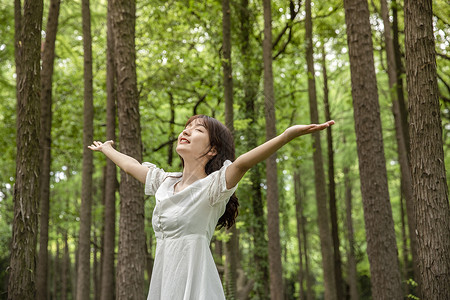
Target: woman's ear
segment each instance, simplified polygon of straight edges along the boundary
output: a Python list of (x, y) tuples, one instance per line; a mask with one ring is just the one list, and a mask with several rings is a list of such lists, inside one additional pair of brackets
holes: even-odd
[(208, 152), (207, 154), (212, 157), (216, 156), (217, 155), (217, 151), (214, 145)]

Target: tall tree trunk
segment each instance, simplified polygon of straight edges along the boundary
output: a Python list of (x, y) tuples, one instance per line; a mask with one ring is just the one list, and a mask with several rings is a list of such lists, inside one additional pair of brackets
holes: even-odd
[(64, 229), (63, 230), (64, 253), (61, 269), (61, 300), (67, 300), (68, 298), (68, 293), (69, 289), (68, 287), (70, 271), (70, 257), (67, 231), (68, 230)]
[(409, 99), (411, 151), (411, 167), (414, 197), (414, 207), (417, 242), (417, 251), (419, 264), (422, 299), (450, 299), (450, 209), (448, 199), (448, 189), (445, 170), (438, 88), (436, 68), (435, 49), (432, 20), (433, 16), (431, 0), (405, 0), (405, 38), (407, 83)]
[[(115, 256), (116, 216), (116, 201), (117, 177), (116, 166), (111, 160), (107, 159), (105, 177), (104, 214), (104, 232), (103, 241), (102, 262), (100, 300), (113, 300), (115, 295)], [(114, 41), (112, 23), (112, 2), (108, 0), (107, 25), (107, 57), (106, 66), (107, 70), (106, 87), (107, 92), (106, 115), (106, 140), (116, 140), (116, 100), (117, 96), (116, 91), (116, 75), (114, 57)]]
[(222, 31), (223, 37), (222, 46), (223, 60), (222, 58), (223, 78), (224, 93), (225, 105), (225, 122), (227, 127), (234, 133), (233, 116), (233, 80), (232, 75), (231, 52), (232, 48), (231, 41), (231, 17), (230, 0), (222, 0)]
[[(418, 264), (417, 255), (415, 229), (415, 224), (413, 212), (413, 190), (411, 177), (411, 173), (408, 156), (409, 152), (407, 145), (406, 135), (404, 134), (409, 128), (403, 128), (402, 116), (400, 104), (398, 97), (397, 84), (398, 84), (397, 67), (393, 41), (391, 33), (391, 25), (389, 19), (389, 11), (386, 0), (381, 0), (381, 11), (384, 27), (384, 34), (387, 62), (390, 94), (393, 105), (393, 111), (395, 126), (398, 153), (398, 157), (400, 165), (401, 185), (401, 190), (405, 200), (407, 209), (409, 230), (411, 249), (414, 265)], [(414, 278), (418, 281), (418, 276)]]
[[(333, 245), (330, 231), (329, 218), (327, 206), (327, 199), (325, 177), (324, 171), (320, 137), (320, 133), (313, 133), (313, 153), (315, 180), (316, 199), (318, 215), (317, 219), (318, 223), (321, 247), (323, 272), (325, 295), (325, 299), (329, 300), (337, 298), (336, 287), (336, 281), (334, 275)], [(312, 29), (311, 6), (311, 0), (305, 0), (305, 33), (306, 53), (308, 80), (308, 88), (310, 111), (310, 115), (311, 123), (319, 123), (316, 94), (314, 63), (313, 58)]]
[(410, 294), (410, 293), (407, 281), (408, 277), (408, 266), (409, 262), (408, 249), (408, 236), (406, 232), (406, 221), (404, 205), (404, 199), (402, 195), (400, 195), (400, 204), (399, 202), (400, 210), (401, 226), (402, 248), (402, 260), (401, 269), (405, 294)]
[[(96, 229), (92, 230), (92, 238), (94, 246), (93, 257), (93, 262), (92, 266), (93, 272), (93, 280), (94, 290), (93, 288), (94, 295), (94, 299), (96, 300), (100, 299), (100, 287), (99, 280), (100, 282), (99, 261), (99, 252), (98, 241), (99, 239), (96, 233)], [(95, 221), (93, 225), (94, 229), (96, 226)]]
[(230, 236), (229, 240), (225, 244), (225, 273), (225, 294), (227, 299), (237, 299), (237, 267), (239, 256), (239, 243), (238, 232), (235, 225), (233, 227), (227, 230), (227, 232)]
[(146, 265), (147, 273), (149, 280), (151, 279), (153, 268), (154, 260), (152, 256), (152, 240), (151, 235), (149, 240), (148, 238), (148, 246), (146, 241)]
[[(222, 63), (225, 106), (225, 121), (226, 125), (234, 135), (233, 94), (233, 83), (231, 57), (231, 12), (229, 0), (222, 0), (222, 25), (223, 43), (222, 47), (223, 57)], [(238, 232), (235, 225), (233, 227), (227, 230), (230, 235), (230, 239), (225, 245), (226, 262), (225, 269), (225, 293), (228, 299), (236, 299), (237, 293), (237, 287), (236, 283), (237, 277), (237, 263), (239, 250), (238, 237)]]
[[(282, 275), (281, 252), (279, 229), (279, 214), (278, 191), (277, 173), (276, 152), (266, 160), (267, 196), (268, 242), (268, 246), (270, 278), (270, 295), (272, 300), (280, 300), (284, 299), (284, 288)], [(266, 121), (266, 140), (270, 140), (276, 136), (275, 101), (273, 82), (272, 59), (272, 29), (271, 4), (271, 0), (263, 0), (264, 16), (264, 29), (263, 52), (264, 74), (265, 119)]]
[[(118, 86), (117, 87), (119, 126), (120, 151), (140, 161), (142, 160), (142, 150), (138, 92), (137, 90), (135, 40), (136, 3), (132, 1), (118, 0), (112, 0), (113, 29), (115, 42), (114, 51)], [(125, 172), (121, 170), (120, 195), (119, 250), (117, 268), (116, 293), (116, 299), (141, 299), (144, 294), (143, 286), (144, 282), (145, 254), (145, 243), (144, 218), (145, 214), (143, 189), (141, 184)]]
[(298, 246), (299, 258), (299, 270), (298, 279), (300, 287), (299, 291), (300, 299), (304, 299), (305, 295), (304, 285), (305, 277), (310, 276), (305, 271), (303, 267), (303, 253), (302, 246), (304, 242), (302, 242), (302, 228), (304, 224), (302, 224), (302, 217), (301, 219), (303, 213), (302, 202), (300, 175), (300, 171), (296, 170), (294, 173), (294, 191), (295, 199), (296, 217)]
[(40, 184), (39, 180), (40, 166), (39, 148), (40, 122), (40, 59), (43, 1), (33, 0), (24, 0), (23, 14), (20, 0), (15, 0), (15, 48), (17, 104), (16, 143), (17, 150), (16, 159), (16, 178), (14, 188), (14, 215), (13, 219), (10, 263), (9, 268), (8, 299), (33, 299), (36, 295), (36, 287), (35, 283), (36, 265), (37, 228), (38, 224)]
[(401, 121), (405, 143), (407, 149), (408, 157), (410, 152), (410, 145), (409, 130), (408, 115), (407, 106), (405, 102), (403, 79), (405, 73), (402, 61), (402, 56), (400, 48), (399, 36), (398, 19), (398, 14), (399, 6), (396, 0), (391, 0), (392, 12), (392, 37), (395, 59), (396, 70), (397, 76), (397, 83), (396, 87), (398, 104), (399, 104)]
[[(304, 212), (305, 208), (303, 205), (303, 201), (300, 213), (301, 221), (302, 236), (303, 244), (303, 249), (305, 264), (304, 262), (305, 267), (306, 287), (307, 288), (306, 295), (306, 299), (309, 300), (313, 300), (314, 298), (313, 281), (312, 275), (309, 270), (310, 268), (309, 258), (308, 241), (308, 232), (306, 228), (307, 222), (306, 216), (305, 216)], [(304, 189), (303, 188), (302, 198), (306, 200), (306, 193)]]
[(42, 55), (41, 84), (41, 130), (40, 134), (41, 148), (41, 152), (40, 201), (40, 226), (39, 249), (37, 264), (37, 273), (38, 275), (36, 285), (37, 290), (36, 299), (41, 300), (46, 300), (48, 292), (47, 282), (48, 280), (48, 241), (49, 219), (50, 185), (51, 147), (51, 132), (52, 110), (52, 81), (55, 53), (55, 45), (58, 22), (60, 4), (60, 0), (52, 0), (49, 9), (46, 34), (44, 49)]
[(398, 261), (398, 254), (388, 188), (378, 97), (373, 57), (373, 50), (368, 4), (366, 0), (345, 0), (344, 5), (347, 30), (347, 39), (349, 50), (353, 103), (361, 186), (367, 242), (367, 250), (370, 266), (372, 290), (373, 299), (399, 299), (403, 298)]
[(53, 262), (53, 285), (52, 283), (53, 289), (53, 297), (50, 298), (53, 299), (59, 299), (61, 298), (59, 292), (60, 292), (60, 288), (61, 278), (58, 276), (60, 268), (61, 268), (60, 249), (59, 239), (57, 237), (56, 242), (56, 251), (55, 256)]
[[(75, 260), (74, 267), (71, 274), (72, 280), (71, 284), (72, 290), (72, 298), (75, 299), (77, 298), (77, 284), (78, 276), (77, 272), (78, 268), (79, 251), (78, 247), (78, 243), (76, 243), (77, 245), (77, 247), (75, 249)], [(76, 237), (75, 240), (76, 241)]]
[[(257, 115), (255, 107), (255, 99), (257, 98), (260, 76), (262, 69), (252, 61), (255, 55), (251, 46), (252, 30), (252, 25), (253, 19), (251, 15), (248, 0), (241, 0), (239, 14), (241, 35), (240, 50), (242, 59), (243, 71), (243, 100), (245, 108), (244, 113), (245, 119), (250, 120), (246, 131), (247, 143), (247, 150), (250, 150), (258, 146), (256, 129), (257, 123)], [(269, 275), (267, 263), (268, 259), (267, 249), (268, 247), (265, 235), (265, 224), (264, 207), (261, 190), (261, 166), (256, 164), (249, 172), (249, 176), (251, 183), (251, 202), (253, 217), (252, 227), (253, 235), (254, 251), (253, 255), (255, 271), (256, 290), (255, 293), (260, 300), (267, 300), (269, 297), (269, 285), (265, 284), (269, 281)]]
[[(340, 248), (339, 231), (336, 201), (335, 182), (334, 159), (334, 155), (332, 133), (332, 128), (328, 126), (327, 131), (328, 171), (329, 208), (330, 212), (332, 242), (333, 240), (334, 262), (334, 273), (336, 284), (336, 291), (337, 299), (344, 299), (344, 282), (342, 277), (342, 273)], [(324, 94), (325, 120), (332, 120), (330, 109), (328, 95), (328, 81), (326, 63), (326, 56), (324, 44), (322, 44), (322, 70), (324, 86), (323, 88)]]
[[(67, 228), (63, 228), (64, 252), (64, 259), (62, 265), (61, 287), (62, 286), (61, 300), (71, 299), (75, 299), (75, 294), (74, 289), (76, 288), (76, 284), (74, 284), (76, 275), (72, 273), (71, 263), (71, 259), (69, 245), (69, 232)], [(67, 167), (65, 173), (67, 180), (70, 180), (71, 174), (71, 169)], [(69, 205), (69, 197), (66, 197), (66, 201), (64, 204), (64, 209), (68, 211)], [(71, 295), (72, 297), (67, 296)], [(77, 256), (75, 253), (75, 257)]]
[(352, 184), (351, 180), (349, 176), (349, 171), (348, 167), (344, 167), (343, 171), (344, 177), (345, 198), (346, 210), (346, 223), (348, 244), (347, 257), (347, 267), (349, 290), (350, 300), (359, 300), (359, 296), (357, 286), (357, 273), (355, 253), (355, 245), (353, 225), (352, 218)]
[(83, 33), (84, 67), (84, 104), (83, 143), (83, 156), (82, 179), (82, 188), (80, 218), (79, 243), (79, 256), (77, 272), (77, 300), (89, 299), (90, 295), (90, 239), (92, 206), (92, 184), (93, 162), (93, 152), (87, 147), (93, 142), (93, 89), (92, 82), (93, 78), (92, 71), (92, 45), (90, 22), (90, 13), (89, 0), (82, 0)]
[[(409, 172), (411, 172), (409, 157), (410, 159), (410, 146), (409, 127), (407, 106), (405, 102), (403, 78), (405, 74), (403, 65), (399, 39), (398, 16), (398, 6), (396, 0), (392, 0), (391, 5), (392, 5), (393, 23), (392, 21), (393, 45), (395, 58), (397, 82), (396, 87), (397, 100), (399, 112), (400, 115), (403, 133), (403, 138), (407, 154)], [(419, 264), (417, 254), (417, 238), (415, 232), (414, 209), (414, 198), (411, 194), (410, 203), (406, 203), (406, 213), (408, 220), (408, 231), (410, 238), (410, 246), (413, 262), (413, 269), (414, 277), (417, 281), (420, 280)], [(420, 297), (420, 286), (416, 286), (416, 292)], [(410, 186), (412, 186), (411, 174), (409, 173)], [(402, 187), (402, 192), (405, 196), (406, 193)], [(412, 187), (410, 192), (412, 193)]]
[[(175, 140), (176, 135), (175, 130), (175, 106), (173, 94), (169, 91), (170, 110), (170, 114), (169, 133), (169, 141)], [(173, 160), (173, 156), (174, 150), (173, 152), (174, 145), (171, 141), (168, 145), (168, 159), (167, 161), (169, 166), (172, 166)]]

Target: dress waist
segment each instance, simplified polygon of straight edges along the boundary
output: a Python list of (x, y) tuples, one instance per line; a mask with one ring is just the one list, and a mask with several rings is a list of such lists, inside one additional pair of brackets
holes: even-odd
[(155, 232), (155, 236), (157, 240), (194, 240), (203, 239), (209, 244), (211, 239), (209, 239), (206, 235), (202, 234), (198, 234), (192, 233), (194, 234), (181, 235), (177, 235), (169, 236), (165, 233), (161, 232)]

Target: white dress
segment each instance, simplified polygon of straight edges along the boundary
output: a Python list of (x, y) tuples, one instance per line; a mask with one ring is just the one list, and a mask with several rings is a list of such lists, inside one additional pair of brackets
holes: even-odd
[(223, 215), (227, 202), (237, 187), (226, 189), (225, 170), (232, 162), (226, 161), (221, 169), (195, 182), (180, 192), (174, 194), (174, 185), (181, 180), (182, 173), (168, 173), (149, 163), (142, 163), (149, 168), (145, 184), (145, 195), (155, 195), (156, 205), (153, 214), (152, 223), (157, 242), (155, 258), (148, 296), (147, 300), (208, 300), (225, 299), (222, 285), (209, 247), (218, 219)]

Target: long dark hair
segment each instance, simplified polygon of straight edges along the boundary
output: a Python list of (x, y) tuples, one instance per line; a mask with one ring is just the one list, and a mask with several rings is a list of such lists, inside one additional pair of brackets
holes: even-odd
[[(223, 124), (214, 118), (204, 115), (194, 115), (186, 122), (186, 126), (196, 119), (201, 119), (209, 134), (210, 142), (210, 149), (205, 154), (214, 148), (218, 153), (209, 160), (205, 167), (205, 171), (208, 175), (220, 169), (226, 160), (235, 161), (235, 149), (234, 140), (231, 131)], [(238, 208), (239, 204), (237, 196), (233, 193), (228, 202), (224, 214), (220, 217), (216, 226), (219, 229), (223, 227), (228, 229), (232, 227), (238, 214)]]

